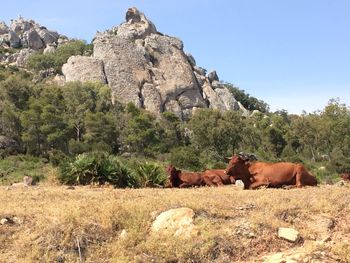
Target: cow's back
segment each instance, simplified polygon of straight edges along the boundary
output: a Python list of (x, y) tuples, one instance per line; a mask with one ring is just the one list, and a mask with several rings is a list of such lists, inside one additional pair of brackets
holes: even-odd
[(287, 183), (292, 183), (295, 181), (295, 177), (296, 171), (295, 173), (296, 164), (288, 162), (270, 163), (259, 162), (255, 162), (250, 165), (249, 170), (250, 174), (254, 177), (254, 180), (261, 181), (265, 181), (272, 185), (279, 185)]
[(189, 184), (194, 185), (201, 185), (203, 184), (202, 175), (201, 173), (195, 172), (182, 172), (180, 177), (181, 181), (182, 181)]

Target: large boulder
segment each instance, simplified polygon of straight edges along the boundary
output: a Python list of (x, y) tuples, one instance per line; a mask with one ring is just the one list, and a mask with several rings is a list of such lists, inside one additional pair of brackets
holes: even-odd
[(43, 48), (45, 45), (40, 36), (34, 28), (28, 31), (24, 32), (23, 36), (24, 42), (27, 47), (31, 49), (37, 50)]
[(100, 59), (90, 57), (82, 56), (73, 56), (68, 59), (67, 63), (63, 65), (62, 70), (63, 74), (65, 75), (66, 81), (79, 81), (83, 82), (88, 81), (95, 81), (103, 83), (106, 83), (104, 72), (103, 63)]
[(21, 40), (17, 34), (13, 31), (10, 30), (8, 33), (7, 38), (8, 39), (6, 39), (9, 44), (10, 47), (15, 48), (19, 48), (21, 45)]
[(200, 86), (199, 86), (190, 63), (188, 62), (188, 58), (183, 50), (183, 44), (179, 39), (167, 36), (163, 36), (158, 34), (152, 34), (145, 38), (145, 48), (152, 64), (152, 72), (154, 76), (154, 81), (164, 101), (168, 99), (177, 100), (182, 110), (190, 109), (194, 107), (207, 107), (202, 96)]
[(150, 68), (145, 56), (145, 51), (131, 40), (111, 34), (104, 33), (96, 36), (93, 43), (94, 45), (94, 58), (102, 60), (104, 64), (104, 71), (109, 85), (110, 85), (114, 99), (123, 103), (133, 102), (136, 106), (142, 106), (140, 93), (142, 85), (144, 82), (152, 83), (152, 79), (149, 72)]
[(49, 44), (56, 42), (57, 42), (58, 38), (59, 38), (59, 34), (56, 32), (50, 31), (45, 28), (43, 29), (41, 29), (38, 33), (41, 39), (42, 39), (46, 46)]
[(225, 105), (220, 97), (217, 92), (214, 91), (210, 84), (208, 80), (206, 81), (205, 81), (202, 87), (203, 91), (203, 94), (205, 94), (205, 98), (208, 100), (209, 104), (209, 108), (220, 110), (224, 110), (223, 111), (227, 109)]
[(222, 101), (224, 106), (225, 106), (226, 110), (238, 110), (239, 108), (239, 104), (231, 93), (226, 87), (222, 86), (221, 88), (217, 88), (215, 89), (215, 93), (219, 96)]

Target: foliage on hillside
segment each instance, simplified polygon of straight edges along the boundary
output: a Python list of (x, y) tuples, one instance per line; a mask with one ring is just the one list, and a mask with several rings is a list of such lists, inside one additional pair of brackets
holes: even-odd
[[(71, 82), (62, 87), (46, 83), (33, 83), (31, 74), (13, 67), (0, 67), (0, 134), (17, 141), (22, 153), (45, 158), (56, 164), (67, 157), (72, 158), (79, 154), (95, 151), (103, 151), (110, 154), (134, 157), (144, 157), (163, 162), (172, 162), (181, 169), (198, 170), (209, 168), (225, 168), (226, 157), (237, 151), (254, 152), (262, 160), (303, 162), (320, 178), (331, 177), (336, 174), (350, 170), (350, 109), (336, 100), (331, 100), (322, 111), (299, 116), (291, 115), (284, 111), (273, 113), (267, 112), (267, 105), (260, 105), (261, 112), (247, 118), (241, 116), (239, 112), (220, 112), (209, 109), (199, 109), (188, 122), (181, 122), (173, 113), (167, 112), (157, 116), (136, 107), (132, 104), (122, 105), (118, 103), (112, 104), (109, 86), (96, 83), (87, 83)], [(255, 100), (251, 96), (245, 95), (251, 105)]]
[(242, 90), (229, 83), (224, 84), (231, 92), (237, 101), (238, 101), (247, 109), (251, 111), (255, 110), (259, 110), (261, 112), (266, 113), (269, 111), (269, 107), (267, 103), (254, 97)]
[(91, 55), (92, 51), (92, 44), (87, 44), (83, 41), (77, 40), (76, 41), (72, 41), (66, 44), (59, 46), (54, 52), (45, 54), (39, 53), (35, 53), (29, 57), (27, 63), (27, 67), (37, 72), (44, 70), (54, 69), (56, 73), (61, 73), (61, 69), (63, 64), (67, 62), (67, 61), (70, 56), (81, 55)]

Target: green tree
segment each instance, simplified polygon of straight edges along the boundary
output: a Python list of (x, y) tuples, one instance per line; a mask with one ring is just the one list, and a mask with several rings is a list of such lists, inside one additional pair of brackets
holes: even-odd
[(62, 89), (66, 107), (66, 118), (69, 125), (74, 129), (76, 134), (75, 137), (76, 141), (81, 141), (83, 135), (84, 125), (84, 121), (86, 114), (90, 112), (94, 112), (96, 105), (96, 91), (93, 87), (93, 84), (87, 83), (83, 84), (79, 82), (72, 82), (65, 85)]
[(148, 156), (153, 156), (157, 152), (161, 151), (160, 146), (161, 140), (163, 137), (164, 131), (157, 122), (155, 117), (151, 114), (143, 110), (139, 109), (130, 102), (127, 106), (127, 115), (128, 115), (125, 127), (122, 132), (122, 139), (125, 150), (126, 149), (129, 151)]
[[(101, 145), (102, 142), (108, 148), (115, 153), (118, 151), (118, 133), (116, 129), (116, 121), (114, 117), (111, 113), (106, 113), (100, 112), (94, 113), (90, 112), (85, 115), (84, 121), (85, 127), (85, 133), (83, 137), (84, 141), (88, 144), (93, 146)], [(92, 149), (95, 150), (97, 149)]]
[(209, 109), (201, 109), (196, 112), (188, 123), (188, 127), (190, 131), (191, 142), (193, 146), (201, 151), (214, 151), (222, 158), (223, 158), (237, 149), (242, 138), (240, 131), (243, 125), (242, 118), (238, 112), (229, 111), (225, 113)]

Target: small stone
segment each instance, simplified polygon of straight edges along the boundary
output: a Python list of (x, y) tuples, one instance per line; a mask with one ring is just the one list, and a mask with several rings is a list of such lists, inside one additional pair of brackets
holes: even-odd
[(291, 242), (296, 242), (300, 238), (299, 233), (298, 231), (292, 228), (288, 228), (280, 227), (278, 230), (278, 237), (281, 238), (285, 239)]
[(4, 218), (0, 220), (0, 224), (3, 225), (10, 223), (8, 222), (10, 221), (6, 218)]
[(23, 179), (23, 184), (27, 186), (29, 186), (33, 185), (33, 177), (29, 176), (24, 176)]
[(69, 186), (65, 189), (70, 190), (75, 190), (75, 187), (73, 186)]
[(123, 229), (120, 234), (119, 236), (121, 239), (125, 239), (126, 238), (128, 234), (126, 230), (124, 229)]
[(245, 187), (245, 186), (242, 180), (236, 180), (235, 185), (236, 186), (240, 189), (242, 189), (242, 191)]
[(252, 232), (251, 231), (248, 235), (249, 238), (254, 238), (255, 236), (256, 235)]
[(13, 217), (12, 220), (15, 224), (21, 224), (22, 222), (22, 220), (17, 217)]

